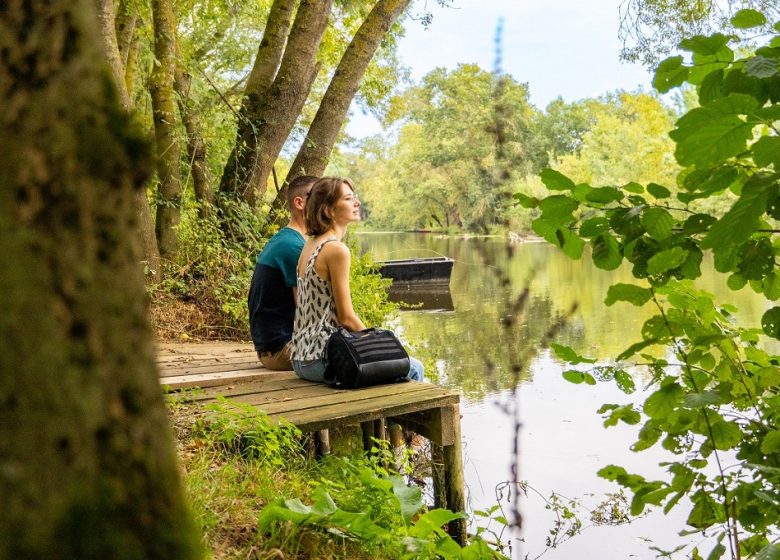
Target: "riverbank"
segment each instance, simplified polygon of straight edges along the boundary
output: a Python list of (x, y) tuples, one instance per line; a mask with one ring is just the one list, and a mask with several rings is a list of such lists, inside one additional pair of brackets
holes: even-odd
[(203, 407), (190, 403), (186, 393), (169, 397), (169, 407), (186, 493), (195, 518), (202, 531), (207, 557), (219, 560), (255, 558), (272, 559), (314, 559), (459, 558), (468, 550), (468, 557), (476, 560), (504, 558), (477, 535), (463, 551), (440, 527), (457, 515), (443, 510), (428, 510), (416, 485), (408, 485), (403, 475), (412, 468), (409, 453), (395, 468), (399, 455), (379, 442), (369, 455), (358, 452), (315, 459), (305, 437), (292, 425), (273, 426), (255, 407), (222, 401)]

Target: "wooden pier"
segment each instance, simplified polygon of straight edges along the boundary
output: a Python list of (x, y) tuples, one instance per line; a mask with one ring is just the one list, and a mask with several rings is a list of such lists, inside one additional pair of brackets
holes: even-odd
[[(220, 395), (236, 401), (253, 405), (273, 419), (284, 418), (304, 432), (311, 432), (360, 425), (362, 429), (364, 446), (370, 449), (371, 437), (385, 438), (387, 421), (391, 420), (431, 440), (435, 507), (445, 507), (453, 511), (465, 511), (463, 471), (458, 393), (429, 383), (408, 382), (353, 390), (335, 389), (328, 386), (299, 379), (293, 372), (275, 372), (265, 369), (258, 361), (251, 344), (213, 343), (193, 344), (161, 344), (158, 353), (161, 385), (172, 390), (197, 387), (204, 389), (195, 394), (196, 401), (208, 402)], [(453, 538), (463, 544), (466, 537), (465, 519), (450, 523), (449, 531)]]

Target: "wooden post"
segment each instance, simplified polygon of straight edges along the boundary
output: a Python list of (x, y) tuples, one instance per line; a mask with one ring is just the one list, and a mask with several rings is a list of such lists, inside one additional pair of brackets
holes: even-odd
[(316, 432), (315, 439), (316, 444), (317, 456), (322, 457), (330, 454), (331, 453), (329, 437), (329, 433), (327, 429), (323, 429)]
[(433, 485), (434, 508), (447, 508), (446, 499), (445, 484), (444, 457), (443, 446), (431, 440), (431, 470)]
[(374, 430), (374, 421), (367, 421), (365, 422), (361, 422), (361, 428), (363, 440), (363, 448), (365, 452), (369, 452), (372, 448), (373, 444), (372, 438), (376, 437)]
[[(454, 512), (465, 512), (465, 492), (461, 436), (459, 404), (455, 404), (448, 407), (451, 420), (451, 427), (453, 431), (453, 441), (451, 445), (444, 446), (443, 450), (444, 460), (445, 492), (447, 508)], [(448, 532), (452, 538), (462, 546), (466, 544), (466, 519), (459, 519), (449, 523)]]

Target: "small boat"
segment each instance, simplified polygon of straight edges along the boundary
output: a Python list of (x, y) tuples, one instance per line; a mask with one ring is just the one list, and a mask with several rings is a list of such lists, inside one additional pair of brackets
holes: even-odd
[(424, 282), (449, 283), (454, 260), (448, 257), (430, 257), (424, 258), (401, 259), (378, 262), (380, 267), (379, 271), (381, 275), (396, 282), (413, 283)]

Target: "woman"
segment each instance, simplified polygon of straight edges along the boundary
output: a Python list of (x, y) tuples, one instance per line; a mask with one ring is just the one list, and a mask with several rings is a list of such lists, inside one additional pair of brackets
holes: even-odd
[[(360, 204), (350, 180), (338, 177), (323, 177), (314, 184), (309, 194), (304, 212), (304, 219), (309, 239), (304, 246), (298, 262), (297, 277), (297, 306), (292, 339), (294, 348), (293, 357), (293, 369), (300, 378), (322, 383), (327, 363), (324, 358), (325, 350), (329, 336), (341, 326), (352, 332), (367, 329), (353, 309), (349, 286), (350, 252), (347, 246), (341, 241), (349, 224), (360, 220)], [(423, 366), (418, 360), (410, 358), (409, 379), (421, 381), (423, 377)]]

